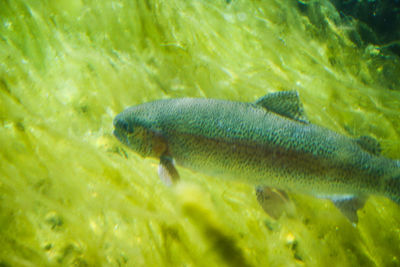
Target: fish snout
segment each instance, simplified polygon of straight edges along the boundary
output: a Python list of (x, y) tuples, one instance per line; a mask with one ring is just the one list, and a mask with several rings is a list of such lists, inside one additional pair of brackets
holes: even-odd
[(117, 129), (115, 129), (113, 130), (113, 134), (121, 143), (123, 140), (123, 139), (121, 135)]
[(114, 132), (117, 131), (121, 131), (126, 133), (127, 134), (132, 134), (133, 132), (133, 128), (127, 120), (123, 118), (122, 114), (118, 114), (114, 119), (113, 122), (113, 124), (115, 128)]
[(124, 144), (129, 145), (129, 140), (128, 136), (132, 134), (134, 130), (133, 126), (126, 119), (124, 115), (125, 114), (120, 113), (114, 118), (113, 123), (114, 127), (113, 134), (120, 142)]

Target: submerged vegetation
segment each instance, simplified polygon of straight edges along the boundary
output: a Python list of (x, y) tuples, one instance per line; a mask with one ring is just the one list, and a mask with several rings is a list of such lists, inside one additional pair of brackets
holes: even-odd
[(0, 11), (0, 266), (42, 266), (65, 265), (90, 266), (111, 265), (159, 266), (164, 265), (215, 266), (398, 266), (400, 262), (400, 208), (386, 198), (371, 197), (359, 212), (359, 222), (356, 227), (350, 224), (330, 202), (300, 195), (290, 195), (297, 209), (276, 221), (264, 213), (257, 203), (253, 186), (207, 176), (184, 169), (179, 170), (183, 181), (174, 188), (166, 188), (157, 177), (157, 161), (144, 159), (122, 146), (112, 135), (112, 118), (128, 106), (156, 99), (187, 96), (253, 101), (268, 92), (291, 89), (298, 90), (310, 121), (350, 136), (370, 135), (381, 142), (384, 156), (400, 159), (400, 66), (398, 56), (378, 46), (363, 42), (354, 20), (341, 16), (329, 1), (208, 1), (158, 0), (140, 1), (118, 0), (103, 1), (81, 0), (39, 1), (3, 0)]

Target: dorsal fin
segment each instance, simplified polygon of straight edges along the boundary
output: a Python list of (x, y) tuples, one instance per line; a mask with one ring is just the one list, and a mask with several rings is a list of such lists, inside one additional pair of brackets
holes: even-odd
[(284, 91), (280, 92), (270, 93), (262, 97), (255, 102), (256, 105), (259, 105), (268, 110), (291, 119), (304, 123), (309, 123), (309, 122), (304, 113), (303, 107), (300, 101), (299, 96), (297, 91)]
[(355, 140), (358, 145), (364, 150), (372, 154), (376, 155), (380, 155), (381, 151), (381, 148), (379, 142), (375, 139), (371, 137), (367, 136), (361, 136)]

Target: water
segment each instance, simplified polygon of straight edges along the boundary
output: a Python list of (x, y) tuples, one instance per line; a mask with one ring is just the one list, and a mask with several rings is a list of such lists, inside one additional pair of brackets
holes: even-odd
[(381, 141), (385, 157), (400, 158), (400, 115), (399, 58), (375, 45), (355, 44), (356, 29), (352, 21), (341, 17), (328, 1), (305, 1), (300, 5), (294, 1), (161, 1), (58, 1), (54, 3), (15, 1), (2, 1), (0, 12), (0, 162), (0, 264), (7, 266), (69, 265), (121, 265), (158, 266), (182, 265), (197, 266), (212, 265), (246, 266), (396, 266), (400, 264), (400, 208), (385, 198), (371, 197), (359, 214), (359, 224), (354, 228), (330, 202), (300, 195), (291, 195), (296, 208), (296, 213), (274, 220), (264, 213), (257, 203), (253, 188), (248, 185), (225, 181), (179, 168), (183, 183), (174, 188), (166, 188), (157, 177), (157, 160), (141, 158), (121, 145), (112, 135), (112, 118), (128, 106), (156, 99), (188, 96), (253, 101), (269, 92), (292, 89), (298, 90), (310, 121), (350, 136), (369, 135)]

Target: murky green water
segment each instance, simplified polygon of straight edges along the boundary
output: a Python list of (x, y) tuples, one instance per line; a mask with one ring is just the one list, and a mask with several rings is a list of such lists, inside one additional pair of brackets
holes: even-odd
[(67, 265), (90, 266), (348, 266), (396, 266), (400, 264), (400, 207), (385, 198), (371, 197), (359, 214), (359, 225), (353, 227), (329, 201), (300, 195), (291, 195), (296, 207), (296, 213), (273, 221), (257, 204), (253, 186), (211, 177), (179, 167), (183, 182), (174, 188), (166, 188), (157, 177), (157, 160), (142, 158), (123, 147), (112, 135), (112, 118), (128, 106), (156, 99), (187, 96), (252, 101), (269, 92), (292, 89), (298, 90), (310, 121), (350, 136), (370, 135), (380, 141), (387, 157), (400, 158), (400, 114), (399, 59), (392, 55), (383, 54), (379, 47), (355, 45), (350, 37), (356, 34), (351, 22), (343, 20), (328, 1), (302, 1), (309, 7), (300, 9), (296, 1), (187, 1), (180, 0), (117, 1), (2, 1), (0, 7), (0, 266), (40, 266)]

